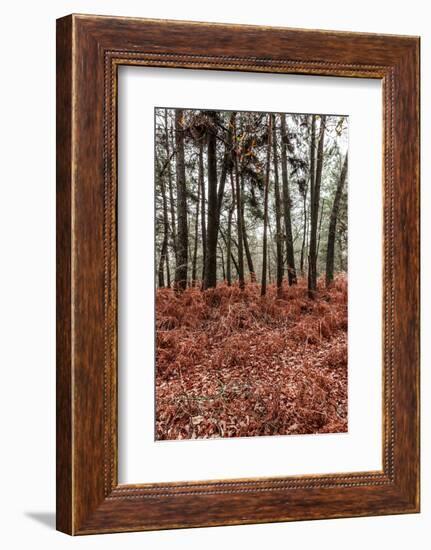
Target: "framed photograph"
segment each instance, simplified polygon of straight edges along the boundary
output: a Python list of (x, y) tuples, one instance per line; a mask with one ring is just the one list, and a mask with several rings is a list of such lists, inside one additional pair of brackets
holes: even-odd
[(57, 20), (57, 528), (68, 535), (419, 512), (419, 37), (77, 15)]

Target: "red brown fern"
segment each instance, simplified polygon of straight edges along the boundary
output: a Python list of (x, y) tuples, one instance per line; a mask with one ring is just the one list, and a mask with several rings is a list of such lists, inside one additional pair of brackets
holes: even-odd
[(277, 297), (276, 288), (270, 285), (266, 297), (260, 297), (260, 286), (250, 282), (242, 292), (237, 286), (220, 285), (203, 293), (195, 286), (178, 295), (169, 289), (158, 289), (156, 300), (156, 439), (179, 439), (347, 432), (347, 278), (339, 274), (329, 290), (320, 287), (315, 300), (308, 299), (306, 283), (302, 279), (296, 286), (284, 288), (281, 297)]

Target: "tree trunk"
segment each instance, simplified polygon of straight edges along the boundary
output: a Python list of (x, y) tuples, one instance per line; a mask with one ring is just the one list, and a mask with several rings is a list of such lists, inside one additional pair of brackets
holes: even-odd
[[(325, 126), (326, 117), (323, 114), (321, 117), (317, 152), (316, 171), (314, 181), (311, 187), (310, 212), (310, 238), (309, 255), (308, 278), (308, 293), (310, 298), (314, 298), (317, 287), (317, 233), (318, 217), (320, 201), (320, 192), (323, 163), (323, 153)], [(314, 137), (315, 131), (315, 115), (313, 115), (312, 128), (312, 137)], [(312, 139), (313, 144), (312, 157), (314, 160), (314, 139)]]
[(268, 132), (267, 153), (266, 166), (264, 196), (264, 220), (263, 243), (262, 273), (261, 286), (261, 296), (266, 295), (267, 281), (267, 248), (268, 216), (268, 204), (269, 182), (270, 163), (271, 151), (271, 136), (272, 132), (271, 123), (271, 116), (268, 114), (268, 127), (267, 134)]
[(163, 211), (163, 222), (164, 231), (163, 240), (159, 263), (158, 272), (159, 287), (161, 288), (165, 286), (164, 275), (164, 267), (166, 263), (167, 270), (168, 286), (170, 286), (169, 263), (168, 247), (169, 231), (169, 222), (168, 213), (166, 192), (164, 178), (163, 174), (160, 179), (160, 183), (162, 195)]
[[(231, 167), (232, 130), (231, 130), (236, 113), (232, 112), (230, 116), (228, 135), (223, 158), (220, 180), (217, 188), (216, 132), (217, 112), (208, 111), (206, 113), (213, 125), (208, 130), (209, 135), (208, 146), (208, 151), (214, 151), (215, 165), (210, 167), (210, 159), (212, 153), (208, 155), (208, 221), (207, 228), (204, 227), (205, 212), (205, 192), (202, 193), (202, 211), (201, 215), (202, 223), (202, 239), (205, 244), (204, 248), (203, 275), (202, 273), (203, 284), (203, 288), (208, 288), (212, 286), (216, 286), (217, 280), (217, 258), (216, 251), (218, 240), (218, 236), (220, 225), (220, 217), (227, 175)], [(215, 270), (215, 278), (212, 273), (206, 278), (205, 271), (209, 261)], [(208, 244), (211, 249), (211, 257), (207, 262)], [(214, 172), (213, 179), (210, 185), (210, 173)], [(210, 210), (210, 201), (211, 203), (211, 213)], [(210, 218), (211, 220), (211, 229), (210, 226)]]
[[(244, 200), (242, 200), (242, 210), (241, 214), (242, 218), (242, 228), (244, 244), (244, 248), (246, 256), (248, 268), (249, 269), (250, 277), (251, 282), (256, 282), (256, 276), (255, 272), (252, 258), (249, 246), (247, 234), (246, 230), (244, 210), (245, 206), (244, 205)], [(244, 197), (244, 177), (241, 173), (241, 189), (242, 197)]]
[(166, 245), (166, 240), (164, 236), (162, 243), (162, 244), (158, 265), (158, 287), (162, 289), (165, 285), (164, 280), (164, 267), (165, 263)]
[(201, 230), (202, 252), (203, 257), (202, 264), (202, 283), (204, 282), (205, 272), (206, 245), (206, 219), (205, 204), (206, 200), (205, 193), (204, 167), (203, 158), (203, 141), (201, 140), (199, 148), (199, 174), (200, 178), (199, 183), (201, 190)]
[(186, 185), (184, 151), (184, 137), (182, 124), (183, 114), (183, 109), (175, 109), (175, 132), (176, 154), (176, 172), (177, 194), (177, 250), (175, 280), (175, 286), (176, 290), (185, 290), (187, 286), (188, 258), (188, 234), (187, 211)]
[[(239, 272), (239, 268), (232, 251), (231, 250), (230, 258), (235, 267), (238, 275)], [(220, 229), (220, 233), (223, 240), (226, 246), (227, 246), (227, 238), (221, 228)], [(233, 240), (231, 237), (231, 242), (233, 242)]]
[(307, 187), (304, 187), (303, 198), (303, 236), (301, 249), (300, 264), (300, 271), (302, 276), (304, 276), (304, 264), (305, 252), (305, 248), (307, 233), (307, 208), (306, 204), (307, 194)]
[[(244, 271), (243, 238), (242, 201), (242, 193), (239, 179), (238, 156), (238, 151), (234, 151), (234, 156), (235, 184), (236, 203), (237, 225), (238, 247), (239, 286), (242, 291), (245, 288)], [(235, 137), (236, 140), (236, 122), (234, 117), (233, 122)]]
[[(295, 265), (295, 260), (293, 238), (291, 216), (291, 204), (288, 177), (287, 152), (287, 144), (286, 115), (282, 114), (281, 117), (281, 139), (282, 145), (281, 154), (282, 176), (283, 200), (283, 207), (285, 231), (287, 265), (289, 286), (297, 283), (297, 277)], [(302, 258), (303, 256), (303, 249), (302, 251)]]
[(232, 220), (233, 214), (235, 207), (235, 189), (232, 178), (231, 176), (232, 200), (230, 207), (229, 205), (228, 216), (227, 239), (226, 246), (227, 250), (226, 267), (226, 274), (227, 282), (228, 286), (231, 286), (232, 282), (231, 255), (232, 257)]
[(217, 195), (218, 219), (220, 218), (220, 214), (222, 206), (224, 195), (224, 191), (228, 173), (232, 166), (232, 154), (233, 132), (235, 128), (235, 124), (236, 112), (231, 112), (229, 121), (228, 126), (228, 132), (227, 141), (225, 145), (225, 149), (224, 154), (220, 179)]
[(227, 239), (227, 249), (226, 256), (227, 254), (226, 263), (226, 277), (228, 286), (231, 286), (232, 281), (231, 268), (231, 236), (232, 216), (233, 210), (229, 208), (228, 216)]
[(171, 286), (170, 268), (169, 261), (169, 256), (170, 255), (166, 254), (166, 265), (167, 283), (167, 287), (170, 288)]
[(275, 266), (275, 281), (276, 279), (276, 273), (277, 265), (276, 250), (274, 247), (275, 240), (270, 221), (268, 219), (268, 231), (269, 235), (268, 244), (268, 263), (267, 261), (268, 269), (268, 279), (270, 285), (273, 281), (273, 266)]
[(168, 176), (168, 181), (169, 197), (170, 207), (171, 227), (171, 231), (172, 249), (176, 258), (176, 228), (175, 205), (173, 193), (173, 183), (171, 163), (171, 157), (169, 139), (168, 122), (167, 113), (168, 109), (165, 109), (165, 141), (166, 157), (168, 160), (167, 172)]
[(242, 215), (243, 232), (244, 248), (246, 254), (247, 264), (250, 276), (250, 277), (251, 282), (256, 282), (256, 273), (255, 273), (253, 261), (250, 250), (248, 240), (245, 224), (244, 215)]
[(218, 207), (217, 184), (217, 169), (216, 146), (216, 133), (215, 126), (217, 115), (213, 110), (206, 113), (210, 120), (214, 123), (213, 127), (208, 128), (207, 149), (208, 175), (208, 203), (207, 226), (206, 243), (205, 262), (204, 289), (215, 287), (217, 282), (217, 248), (218, 226)]
[[(316, 122), (315, 115), (311, 115), (311, 124), (310, 147), (309, 178), (310, 200), (310, 211), (311, 209), (311, 205), (314, 200), (315, 174), (315, 161), (316, 157), (315, 153), (316, 129)], [(308, 291), (310, 295), (310, 264), (309, 247), (308, 249)], [(306, 247), (307, 235), (307, 225), (304, 221), (304, 237), (305, 245)], [(306, 204), (306, 196), (304, 199), (304, 219), (306, 219), (307, 212), (305, 208)], [(305, 259), (305, 253), (304, 256)]]
[(317, 249), (316, 254), (317, 258), (319, 258), (319, 254), (321, 238), (321, 229), (323, 217), (323, 212), (325, 201), (325, 199), (322, 199), (322, 201), (320, 211), (319, 223), (318, 230)]
[(195, 222), (195, 234), (193, 255), (192, 268), (192, 286), (195, 286), (197, 281), (197, 259), (198, 241), (199, 219), (200, 199), (201, 187), (201, 183), (200, 185), (202, 175), (199, 172), (198, 185), (198, 192), (196, 205)]
[(220, 255), (221, 259), (222, 275), (223, 281), (226, 281), (226, 275), (225, 266), (223, 249), (221, 245), (219, 243)]
[(278, 157), (276, 123), (275, 115), (272, 113), (273, 149), (274, 181), (275, 209), (276, 216), (276, 233), (275, 237), (276, 245), (276, 274), (277, 294), (280, 298), (282, 292), (283, 272), (283, 238), (281, 226), (281, 203), (279, 187)]
[(326, 286), (328, 287), (334, 279), (334, 253), (335, 245), (336, 229), (339, 207), (342, 194), (347, 175), (348, 165), (348, 155), (346, 154), (337, 186), (331, 213), (328, 234), (327, 252), (326, 261)]

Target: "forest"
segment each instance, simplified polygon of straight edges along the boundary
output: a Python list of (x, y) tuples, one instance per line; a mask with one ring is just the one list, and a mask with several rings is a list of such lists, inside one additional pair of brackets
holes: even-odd
[(184, 439), (339, 432), (347, 431), (347, 291), (348, 245), (347, 196), (348, 151), (348, 117), (335, 115), (155, 108), (155, 263), (156, 303), (156, 439)]

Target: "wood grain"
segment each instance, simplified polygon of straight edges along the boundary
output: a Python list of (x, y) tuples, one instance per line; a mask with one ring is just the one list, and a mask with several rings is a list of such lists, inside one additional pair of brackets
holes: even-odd
[(72, 160), (72, 115), (71, 111), (72, 101), (72, 50), (71, 25), (67, 19), (57, 21), (57, 85), (56, 89), (57, 115), (56, 145), (57, 149), (56, 176), (57, 183), (56, 202), (57, 219), (56, 242), (57, 277), (56, 282), (56, 340), (57, 344), (56, 411), (56, 436), (57, 440), (56, 455), (57, 470), (56, 483), (56, 513), (57, 530), (72, 533), (73, 498), (72, 491), (72, 472), (73, 468), (72, 453), (72, 349), (71, 345), (72, 335), (72, 326), (71, 322), (72, 310), (71, 268), (72, 256), (71, 244), (72, 226), (71, 180)]
[[(419, 89), (419, 38), (411, 37), (215, 24), (72, 15), (57, 21), (57, 529), (72, 534), (155, 529), (415, 512), (419, 510)], [(117, 171), (117, 68), (123, 64), (163, 67), (378, 78), (383, 81), (384, 125), (384, 208), (383, 393), (383, 471), (361, 472), (308, 476), (136, 485), (118, 485), (117, 466), (117, 248), (116, 225)]]

